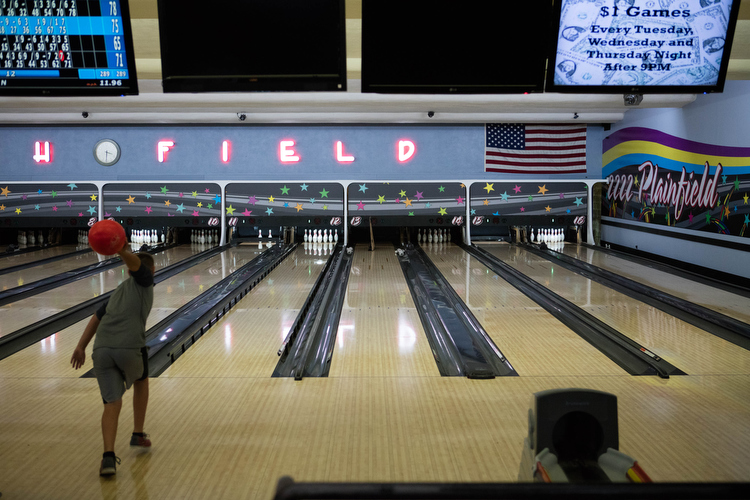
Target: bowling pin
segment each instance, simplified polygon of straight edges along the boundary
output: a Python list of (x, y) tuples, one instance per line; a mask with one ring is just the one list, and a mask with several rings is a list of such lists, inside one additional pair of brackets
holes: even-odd
[(303, 241), (306, 242), (308, 241), (308, 229), (305, 229)]
[(263, 236), (262, 231), (263, 230), (259, 229), (259, 233), (258, 235), (259, 239), (262, 239)]
[(272, 238), (272, 233), (270, 229), (268, 231), (268, 238)]
[(432, 230), (428, 229), (428, 238), (427, 238), (429, 243), (432, 243), (433, 241), (433, 235)]
[(335, 230), (334, 238), (334, 242), (338, 242), (338, 229)]

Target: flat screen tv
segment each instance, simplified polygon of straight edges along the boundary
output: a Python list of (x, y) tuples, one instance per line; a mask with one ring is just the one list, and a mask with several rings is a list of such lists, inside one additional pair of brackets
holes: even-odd
[(614, 93), (702, 93), (723, 91), (740, 0), (681, 0), (677, 1), (631, 0), (601, 0), (596, 2), (575, 0), (560, 0), (557, 4), (557, 30), (556, 45), (547, 76), (547, 91), (559, 92)]
[(307, 91), (346, 91), (346, 62), (344, 0), (224, 0), (213, 2), (186, 2), (182, 0), (158, 0), (163, 88), (164, 92)]
[(465, 0), (447, 4), (426, 0), (362, 0), (362, 91), (381, 93), (472, 94), (543, 92), (546, 61), (549, 54), (550, 32), (554, 28), (552, 0)]
[(128, 0), (0, 0), (0, 95), (49, 96), (109, 96), (138, 94), (138, 89)]

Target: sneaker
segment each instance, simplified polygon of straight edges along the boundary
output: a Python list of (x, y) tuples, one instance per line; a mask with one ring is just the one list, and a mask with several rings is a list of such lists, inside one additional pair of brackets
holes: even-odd
[(149, 438), (148, 440), (149, 435), (145, 433), (141, 436), (133, 434), (131, 437), (130, 446), (133, 447), (151, 447), (151, 442)]
[(121, 462), (120, 458), (108, 456), (103, 458), (101, 463), (99, 475), (102, 476), (110, 476), (116, 474), (116, 466)]

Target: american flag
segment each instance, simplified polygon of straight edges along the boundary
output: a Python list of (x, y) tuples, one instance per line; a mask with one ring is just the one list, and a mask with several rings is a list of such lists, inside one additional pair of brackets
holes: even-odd
[(532, 125), (516, 124), (486, 124), (485, 171), (492, 172), (530, 174), (586, 173), (586, 125), (554, 125), (536, 124)]

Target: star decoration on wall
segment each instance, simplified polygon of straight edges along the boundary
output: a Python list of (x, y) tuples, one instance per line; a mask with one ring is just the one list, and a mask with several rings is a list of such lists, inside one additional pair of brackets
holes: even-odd
[(487, 191), (487, 195), (488, 194), (492, 191), (494, 191), (494, 183), (486, 183), (486, 185), (483, 189)]
[(328, 195), (330, 191), (323, 189), (323, 190), (319, 192), (321, 196), (321, 198), (328, 198)]
[(233, 216), (235, 210), (231, 204), (230, 205), (229, 207), (226, 207), (226, 215), (228, 215)]
[(134, 203), (135, 198), (131, 195), (125, 199), (129, 202), (127, 203), (130, 204)]
[(160, 190), (162, 194), (166, 194), (168, 191), (166, 184), (165, 186), (161, 187)]
[(8, 187), (7, 185), (6, 187), (1, 189), (0, 194), (0, 195), (4, 195), (7, 199), (8, 196), (11, 192)]
[(152, 210), (153, 209), (149, 206), (147, 206), (145, 210), (145, 211), (147, 214), (151, 214)]
[(405, 190), (401, 190), (399, 193), (400, 197), (406, 197), (406, 193)]
[(69, 187), (70, 187), (71, 191), (77, 188), (78, 187), (75, 183), (71, 183), (66, 186)]
[(271, 215), (273, 214), (273, 209), (270, 207), (269, 206), (266, 210), (266, 214), (270, 216)]
[(97, 201), (97, 195), (95, 194), (94, 194), (90, 195), (91, 202), (92, 201)]
[(520, 193), (521, 191), (521, 187), (517, 185), (515, 185), (515, 187), (513, 189), (516, 194)]
[(169, 200), (167, 200), (163, 203), (167, 206), (170, 206), (171, 204)]
[(285, 184), (284, 186), (280, 188), (282, 196), (283, 195), (288, 195), (290, 187), (289, 189)]
[(364, 210), (365, 205), (361, 200), (357, 205), (357, 209), (360, 210)]
[(153, 196), (149, 193), (151, 192), (146, 192), (145, 194), (145, 198), (148, 199), (149, 199)]
[(53, 190), (52, 192), (51, 190), (51, 194), (50, 192), (52, 198), (55, 198), (56, 197), (58, 193), (57, 192)]
[(242, 215), (244, 216), (248, 216), (251, 215), (252, 211), (249, 211), (246, 207), (243, 213), (242, 211)]
[(273, 198), (275, 197), (271, 196), (268, 198), (269, 202), (273, 203), (275, 199)]
[(257, 201), (257, 199), (254, 195), (249, 197), (248, 202), (250, 204), (255, 205)]
[(192, 197), (197, 197), (198, 195), (197, 191), (194, 191), (191, 193)]
[(538, 186), (539, 188), (538, 194), (540, 194), (545, 195), (548, 190), (546, 187), (546, 184), (542, 186)]
[(89, 209), (87, 211), (90, 213), (88, 214), (94, 215), (96, 212), (96, 208), (92, 206), (89, 206)]
[(303, 210), (303, 208), (302, 204), (298, 203), (297, 203), (295, 207), (294, 207), (298, 213), (299, 212)]
[(182, 214), (185, 209), (184, 204), (179, 204), (178, 206), (177, 204), (176, 211), (181, 212)]
[(381, 204), (386, 201), (385, 200), (384, 195), (379, 195), (377, 201)]
[(304, 183), (300, 185), (300, 186), (301, 191), (307, 191), (307, 190), (309, 186), (305, 183)]
[(576, 199), (574, 203), (575, 205), (579, 206), (583, 204), (582, 199), (583, 198), (576, 197)]
[(365, 185), (367, 184), (363, 184), (359, 185), (359, 189), (358, 192), (362, 192), (365, 193), (367, 189), (370, 189)]
[(551, 212), (551, 208), (550, 206), (546, 206), (545, 209), (546, 212)]
[(413, 205), (412, 204), (412, 200), (405, 198), (404, 203), (404, 205), (405, 207)]
[(423, 197), (423, 192), (421, 192), (417, 191), (414, 197), (418, 200), (421, 200)]
[(439, 214), (442, 215), (446, 215), (447, 213), (446, 209), (441, 207), (439, 211)]

